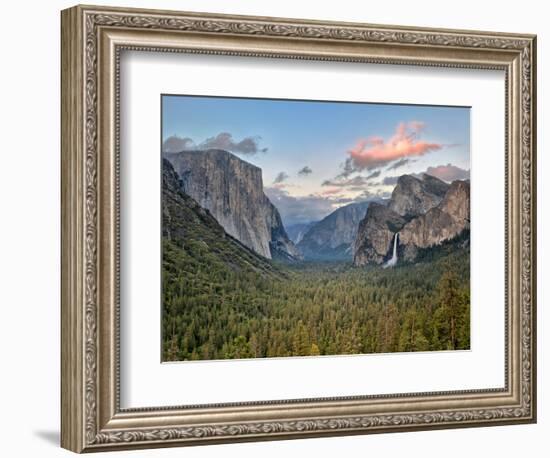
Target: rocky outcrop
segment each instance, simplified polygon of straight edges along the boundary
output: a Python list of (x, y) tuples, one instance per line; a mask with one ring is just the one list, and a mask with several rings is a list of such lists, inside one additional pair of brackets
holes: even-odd
[(362, 202), (347, 205), (336, 210), (314, 225), (306, 232), (297, 246), (303, 255), (305, 259), (313, 260), (352, 259), (352, 245), (355, 240), (359, 224), (364, 217), (369, 206), (369, 202)]
[(266, 212), (267, 218), (266, 222), (267, 226), (271, 228), (271, 237), (269, 243), (271, 258), (282, 261), (293, 262), (297, 260), (302, 259), (302, 255), (295, 245), (289, 238), (287, 234), (278, 211), (266, 196), (267, 206)]
[(469, 184), (464, 181), (455, 181), (450, 186), (443, 200), (438, 206), (431, 209), (424, 215), (419, 216), (407, 223), (399, 233), (399, 240), (403, 247), (403, 251), (406, 259), (414, 259), (417, 248), (424, 248), (439, 244), (442, 242), (453, 238), (469, 227), (470, 191)]
[(261, 169), (240, 159), (227, 151), (213, 149), (204, 151), (185, 151), (178, 153), (165, 153), (164, 157), (169, 160), (180, 177), (182, 190), (213, 215), (226, 232), (257, 253), (269, 259), (273, 258), (291, 260), (299, 258), (299, 252), (289, 239), (283, 226), (279, 212), (264, 193)]
[(406, 224), (407, 220), (387, 206), (377, 203), (371, 203), (367, 211), (365, 218), (360, 222), (354, 246), (354, 265), (361, 266), (372, 263), (380, 264), (388, 257), (391, 250), (391, 243), (395, 234)]
[(454, 220), (463, 223), (464, 225), (469, 224), (470, 218), (470, 186), (469, 181), (457, 181), (452, 182), (440, 206), (441, 210), (452, 216)]
[[(469, 228), (470, 198), (470, 186), (468, 181), (458, 181), (448, 184), (434, 177), (425, 174), (422, 179), (407, 175), (400, 177), (385, 212), (371, 206), (360, 226), (355, 244), (354, 257), (354, 265), (361, 266), (371, 263), (380, 264), (389, 258), (395, 233), (399, 233), (398, 244), (399, 257), (411, 261), (416, 257), (419, 248), (425, 248), (440, 244), (444, 241), (452, 239)], [(372, 215), (370, 210), (376, 210)]]
[(398, 214), (407, 218), (411, 218), (417, 216), (425, 214), (426, 212), (440, 203), (444, 197), (450, 185), (432, 176), (424, 174), (421, 179), (411, 175), (404, 175), (399, 178), (395, 187), (389, 204), (389, 208)]

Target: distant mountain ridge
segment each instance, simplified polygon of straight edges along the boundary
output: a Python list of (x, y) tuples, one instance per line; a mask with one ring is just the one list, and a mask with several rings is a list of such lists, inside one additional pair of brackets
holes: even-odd
[(304, 236), (310, 228), (314, 225), (320, 221), (311, 221), (306, 223), (298, 223), (290, 225), (285, 228), (287, 233), (289, 237), (294, 243), (296, 245), (302, 240)]
[(371, 264), (381, 264), (389, 258), (395, 236), (399, 234), (397, 240), (399, 257), (410, 261), (415, 259), (419, 249), (426, 248), (440, 244), (444, 241), (452, 239), (470, 227), (470, 181), (455, 181), (449, 184), (425, 173), (421, 179), (407, 174), (400, 177), (387, 207), (375, 204), (370, 206), (364, 218), (360, 223), (354, 246), (353, 260), (356, 266)]
[(337, 259), (341, 260), (352, 259), (352, 246), (357, 234), (358, 227), (360, 222), (364, 217), (371, 202), (361, 202), (347, 205), (339, 208), (309, 228), (297, 245), (306, 260), (326, 260)]
[(279, 212), (264, 193), (261, 169), (224, 150), (211, 149), (209, 150), (185, 151), (177, 153), (164, 153), (164, 157), (170, 162), (180, 177), (182, 190), (201, 206), (209, 211), (229, 235), (233, 236), (243, 244), (266, 258), (292, 261), (300, 259), (300, 253), (289, 238), (283, 225)]

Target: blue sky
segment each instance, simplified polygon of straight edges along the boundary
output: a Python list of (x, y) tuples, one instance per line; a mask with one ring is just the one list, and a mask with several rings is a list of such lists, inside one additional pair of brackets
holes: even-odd
[[(377, 196), (387, 196), (392, 191), (397, 176), (407, 173), (430, 173), (448, 181), (467, 178), (470, 167), (470, 109), (465, 107), (448, 107), (332, 102), (299, 101), (188, 96), (162, 96), (162, 139), (165, 149), (170, 145), (175, 149), (203, 149), (207, 147), (223, 147), (245, 160), (262, 168), (265, 192), (278, 206), (286, 225), (323, 217), (339, 206)], [(300, 213), (300, 204), (313, 208)]]

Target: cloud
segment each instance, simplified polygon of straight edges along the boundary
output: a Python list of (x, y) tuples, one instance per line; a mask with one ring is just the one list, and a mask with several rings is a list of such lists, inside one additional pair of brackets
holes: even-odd
[(248, 155), (253, 155), (259, 153), (264, 153), (268, 151), (268, 148), (260, 148), (259, 143), (262, 138), (258, 136), (252, 137), (246, 137), (239, 141), (234, 140), (232, 134), (227, 132), (223, 132), (209, 138), (197, 145), (190, 137), (181, 137), (174, 135), (167, 138), (163, 143), (162, 148), (163, 152), (171, 153), (175, 153), (187, 150), (196, 150), (221, 149), (239, 154)]
[(306, 176), (312, 173), (312, 169), (308, 166), (304, 166), (303, 168), (298, 171), (298, 175), (302, 176)]
[(291, 196), (286, 190), (274, 187), (265, 187), (264, 190), (266, 194), (279, 211), (286, 227), (292, 224), (307, 223), (311, 221), (317, 221), (325, 217), (337, 208), (337, 203), (331, 199), (327, 197), (317, 195), (301, 196)]
[(187, 149), (193, 149), (195, 146), (195, 144), (191, 138), (187, 137), (180, 137), (176, 135), (173, 135), (165, 139), (162, 146), (162, 151), (168, 153), (177, 153), (183, 151)]
[(328, 186), (340, 188), (346, 188), (352, 190), (356, 188), (360, 188), (361, 189), (366, 186), (371, 185), (368, 182), (368, 178), (363, 176), (354, 176), (356, 177), (345, 179), (340, 179), (336, 178), (332, 180), (326, 180), (322, 182), (321, 186)]
[(428, 167), (425, 173), (440, 179), (444, 181), (451, 182), (455, 180), (465, 180), (470, 178), (470, 171), (460, 168), (449, 163), (446, 165), (441, 165), (434, 167)]
[(379, 189), (375, 191), (369, 190), (365, 190), (360, 194), (353, 199), (354, 202), (362, 202), (367, 200), (371, 200), (386, 199), (390, 197), (392, 193)]
[(381, 173), (382, 172), (378, 170), (368, 175), (368, 176), (364, 179), (369, 180), (379, 177)]
[(356, 199), (349, 197), (336, 197), (332, 199), (332, 202), (339, 205), (343, 205), (352, 203), (356, 202)]
[(358, 176), (351, 179), (341, 180), (343, 179), (325, 180), (322, 182), (321, 186), (325, 186), (346, 187), (352, 185), (357, 186), (365, 183), (365, 181), (364, 177)]
[(398, 181), (399, 176), (388, 176), (383, 179), (382, 184), (386, 186), (393, 186), (397, 184), (397, 179)]
[[(450, 164), (445, 165), (441, 165), (434, 167), (429, 167), (423, 172), (409, 174), (417, 178), (422, 179), (423, 175), (425, 174), (433, 176), (447, 182), (451, 182), (455, 180), (465, 180), (470, 178), (470, 171)], [(382, 180), (382, 184), (386, 186), (394, 186), (397, 182), (399, 175), (397, 176), (387, 176)]]
[(273, 182), (275, 184), (280, 184), (286, 181), (289, 177), (289, 176), (286, 172), (282, 171), (277, 174)]
[(258, 136), (254, 137), (246, 137), (239, 141), (234, 141), (232, 134), (226, 132), (222, 132), (215, 136), (207, 139), (198, 147), (201, 149), (221, 149), (246, 155), (253, 155), (259, 152), (267, 152), (267, 148), (259, 148), (259, 142), (262, 138)]
[(348, 168), (353, 171), (370, 170), (379, 168), (393, 161), (404, 158), (415, 156), (420, 156), (443, 148), (443, 144), (427, 142), (420, 139), (420, 135), (425, 127), (424, 123), (417, 121), (401, 122), (397, 127), (393, 135), (387, 141), (378, 136), (372, 136), (364, 139), (360, 139), (352, 149), (348, 151), (350, 162), (346, 161), (343, 174)]
[(321, 192), (322, 195), (332, 195), (340, 193), (343, 191), (342, 188), (331, 188)]
[(342, 172), (338, 175), (335, 177), (338, 179), (342, 178), (346, 178), (348, 177), (356, 171), (356, 168), (354, 167), (352, 158), (348, 157), (342, 165), (341, 163)]
[(337, 178), (330, 180), (326, 180), (322, 182), (321, 186), (328, 186), (336, 188), (344, 188), (349, 191), (361, 191), (369, 187), (379, 186), (379, 183), (375, 183), (370, 181), (380, 176), (381, 171), (377, 171), (367, 176), (356, 176), (352, 178)]
[(321, 194), (311, 194), (307, 196), (291, 196), (288, 191), (275, 186), (264, 187), (264, 192), (279, 211), (285, 226), (296, 224), (307, 223), (313, 221), (318, 221), (325, 217), (332, 212), (343, 205), (370, 200), (376, 200), (390, 197), (390, 192), (379, 190), (365, 190), (356, 197), (343, 196), (339, 195), (341, 188), (336, 188), (328, 189)]
[(404, 166), (412, 162), (414, 162), (413, 160), (406, 158), (402, 158), (404, 159), (401, 159), (389, 166), (386, 170), (394, 170)]

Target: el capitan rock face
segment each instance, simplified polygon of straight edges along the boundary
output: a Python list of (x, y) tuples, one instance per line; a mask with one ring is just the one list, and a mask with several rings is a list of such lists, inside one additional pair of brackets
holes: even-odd
[(208, 253), (209, 262), (219, 266), (223, 265), (232, 271), (253, 272), (268, 276), (278, 275), (277, 269), (272, 266), (270, 262), (229, 235), (224, 230), (210, 212), (199, 205), (196, 201), (181, 190), (181, 180), (168, 160), (163, 159), (162, 164), (162, 230), (163, 242), (167, 242), (168, 246), (163, 245), (163, 264), (172, 268), (186, 256), (192, 257), (197, 250), (197, 246), (204, 252)]
[(364, 217), (369, 206), (370, 202), (361, 202), (344, 206), (339, 208), (309, 228), (300, 241), (297, 246), (304, 256), (305, 259), (317, 260), (342, 259), (352, 259), (352, 246), (355, 240), (359, 224)]
[(264, 193), (261, 169), (223, 150), (212, 149), (203, 151), (185, 151), (178, 153), (165, 153), (164, 157), (169, 160), (180, 177), (183, 191), (211, 213), (227, 233), (257, 253), (269, 259), (280, 259), (291, 260), (300, 258), (300, 253), (289, 239), (283, 226), (279, 212)]
[(468, 181), (455, 181), (450, 185), (434, 177), (425, 174), (422, 179), (407, 175), (400, 177), (394, 190), (386, 211), (371, 206), (360, 225), (354, 252), (354, 265), (359, 266), (370, 264), (380, 264), (388, 259), (395, 233), (399, 233), (399, 254), (407, 260), (412, 261), (416, 256), (418, 249), (437, 245), (458, 235), (464, 230), (469, 228), (470, 198), (470, 186)]

